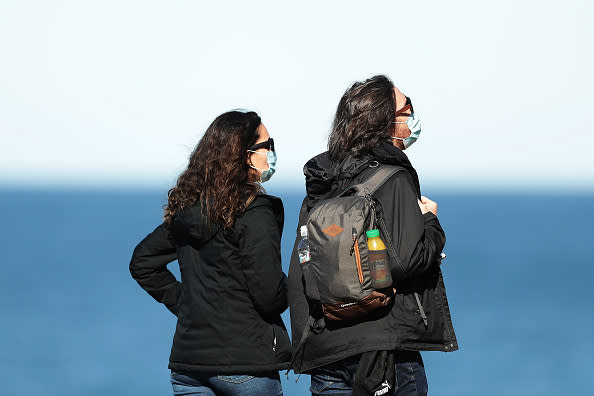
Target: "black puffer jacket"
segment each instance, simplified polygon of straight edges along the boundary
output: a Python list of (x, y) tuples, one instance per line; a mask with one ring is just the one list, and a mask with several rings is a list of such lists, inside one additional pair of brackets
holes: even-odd
[[(422, 214), (417, 203), (420, 193), (418, 176), (403, 151), (385, 142), (369, 155), (359, 159), (348, 157), (339, 164), (333, 163), (327, 153), (320, 154), (309, 161), (304, 167), (307, 195), (302, 205), (299, 224), (305, 224), (308, 210), (318, 203), (343, 191), (349, 186), (362, 182), (374, 171), (370, 165), (384, 164), (401, 166), (407, 170), (395, 174), (372, 195), (379, 202), (386, 228), (391, 231), (392, 243), (402, 263), (398, 265), (390, 257), (392, 274), (397, 292), (389, 312), (354, 325), (342, 326), (336, 323), (326, 323), (324, 330), (311, 332), (303, 348), (296, 352), (294, 368), (296, 372), (303, 372), (365, 352), (376, 350), (406, 350), (413, 351), (428, 350), (455, 351), (458, 347), (452, 324), (442, 276), (438, 258), (445, 244), (445, 235), (436, 216), (431, 213)], [(296, 251), (296, 247), (300, 237), (297, 235), (289, 269), (289, 297), (293, 343), (293, 347), (297, 348), (309, 315), (309, 306), (304, 294), (301, 270)], [(414, 293), (419, 296), (420, 302), (427, 319), (426, 326)]]
[[(258, 195), (243, 214), (237, 218), (233, 230), (213, 232), (204, 225), (199, 205), (190, 207), (174, 218), (171, 225), (161, 224), (136, 247), (130, 265), (131, 274), (146, 291), (178, 317), (170, 359), (169, 368), (182, 371), (196, 371), (217, 374), (251, 374), (281, 370), (288, 366), (290, 359), (290, 341), (280, 315), (287, 307), (287, 279), (281, 269), (280, 242), (285, 212), (280, 199), (265, 195)], [(165, 265), (177, 258), (180, 266), (181, 282), (177, 281)]]

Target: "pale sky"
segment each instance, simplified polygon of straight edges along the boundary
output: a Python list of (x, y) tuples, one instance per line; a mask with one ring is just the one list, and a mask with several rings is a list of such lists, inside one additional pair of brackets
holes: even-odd
[(106, 1), (18, 1), (0, 3), (0, 185), (121, 186), (170, 186), (186, 165), (188, 156), (211, 121), (221, 113), (237, 107), (257, 110), (276, 143), (279, 160), (274, 183), (287, 186), (302, 185), (302, 165), (312, 156), (325, 150), (332, 119), (342, 93), (354, 82), (380, 73), (388, 75), (413, 102), (424, 126), (419, 141), (406, 151), (424, 182), (442, 186), (594, 189), (594, 108), (593, 3), (589, 1), (338, 1)]

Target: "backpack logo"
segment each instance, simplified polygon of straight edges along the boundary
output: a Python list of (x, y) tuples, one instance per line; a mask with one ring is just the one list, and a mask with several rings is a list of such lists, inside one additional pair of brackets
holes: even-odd
[(337, 236), (344, 231), (344, 228), (341, 227), (335, 224), (333, 224), (321, 231), (333, 238)]

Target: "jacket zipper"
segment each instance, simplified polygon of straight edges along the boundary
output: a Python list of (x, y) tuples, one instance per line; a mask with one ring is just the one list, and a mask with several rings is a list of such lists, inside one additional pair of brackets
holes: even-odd
[(272, 327), (273, 339), (272, 352), (273, 350), (273, 358), (274, 356), (276, 351), (277, 339), (275, 333), (274, 327)]
[(421, 303), (420, 298), (417, 292), (414, 292), (414, 293), (419, 310), (420, 315), (424, 323), (425, 327), (428, 327), (428, 322), (427, 317)]
[(378, 222), (379, 222), (380, 227), (384, 233), (387, 245), (388, 248), (394, 259), (400, 267), (403, 273), (404, 271), (405, 273), (402, 263), (400, 259), (396, 253), (395, 249), (392, 244), (391, 237), (391, 236), (387, 231), (387, 227), (383, 218), (383, 217), (378, 216), (379, 218)]
[(448, 349), (452, 349), (454, 346), (453, 341), (454, 337), (452, 335), (452, 329), (450, 327), (452, 323), (451, 320), (451, 316), (448, 321), (448, 318), (446, 312), (444, 301), (448, 300), (445, 296), (445, 285), (443, 280), (443, 276), (439, 268), (438, 283), (440, 287), (440, 303), (441, 307), (442, 319), (444, 323), (444, 326), (447, 332), (448, 340)]
[[(383, 228), (384, 233), (387, 244), (389, 250), (392, 254), (394, 258), (400, 266), (403, 271), (404, 269), (400, 260), (398, 257), (392, 244), (391, 237), (388, 233), (386, 225), (383, 217), (378, 215), (379, 219), (380, 228)], [(415, 299), (419, 309), (419, 313), (424, 323), (425, 327), (428, 327), (428, 320), (425, 312), (423, 308), (421, 303), (420, 298), (417, 292), (414, 292)]]

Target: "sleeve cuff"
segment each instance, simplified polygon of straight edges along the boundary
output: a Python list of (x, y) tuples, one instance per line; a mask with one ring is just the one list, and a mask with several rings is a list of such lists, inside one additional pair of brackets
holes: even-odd
[(424, 221), (427, 222), (429, 221), (437, 218), (437, 216), (433, 214), (433, 213), (429, 211), (429, 212), (424, 213), (423, 216)]

